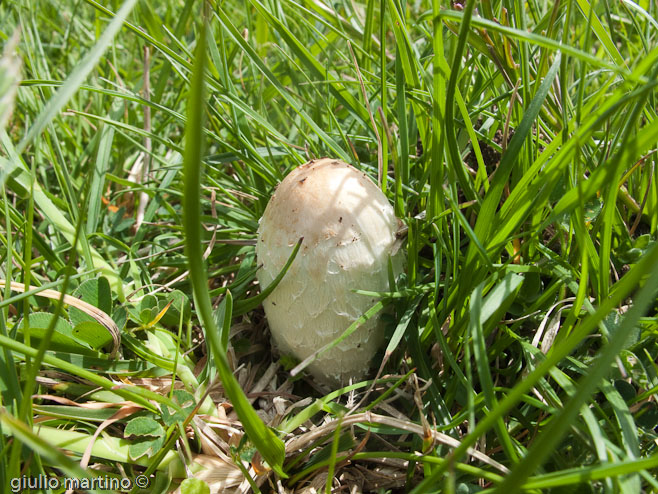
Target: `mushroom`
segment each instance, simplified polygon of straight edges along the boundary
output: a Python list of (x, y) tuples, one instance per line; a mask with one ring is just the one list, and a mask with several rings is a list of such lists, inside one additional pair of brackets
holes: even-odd
[[(258, 231), (256, 254), (260, 267), (256, 277), (263, 288), (269, 286), (282, 269), (299, 239), (304, 238), (296, 258), (279, 284), (265, 300), (263, 305), (275, 345), (281, 353), (303, 360), (338, 337), (376, 302), (375, 298), (355, 293), (354, 290), (389, 291), (388, 262), (391, 257), (395, 276), (402, 272), (403, 258), (395, 234), (401, 224), (384, 194), (364, 173), (339, 160), (324, 158), (311, 161), (295, 169), (280, 183), (265, 209)], [(371, 361), (384, 339), (384, 327), (379, 313), (364, 323), (337, 345), (318, 355), (307, 369), (316, 380), (331, 385), (339, 385), (362, 378), (369, 370)]]

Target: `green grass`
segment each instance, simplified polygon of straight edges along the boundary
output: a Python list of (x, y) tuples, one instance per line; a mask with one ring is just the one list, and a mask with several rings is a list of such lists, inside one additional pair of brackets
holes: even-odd
[[(5, 52), (0, 61), (0, 290), (0, 481), (11, 489), (13, 480), (49, 476), (148, 479), (148, 492), (169, 492), (194, 475), (217, 491), (292, 492), (309, 484), (326, 493), (356, 488), (371, 492), (550, 492), (635, 493), (658, 491), (658, 246), (658, 121), (658, 12), (654, 2), (467, 2), (459, 9), (445, 2), (283, 0), (235, 2), (40, 2), (0, 2), (0, 34)], [(259, 219), (276, 185), (296, 166), (323, 155), (340, 158), (367, 172), (382, 188), (405, 225), (406, 270), (393, 291), (379, 294), (373, 312), (389, 306), (383, 373), (338, 390), (324, 390), (303, 377), (291, 378), (289, 361), (273, 354), (255, 275), (258, 265), (253, 246)], [(64, 304), (63, 293), (82, 299), (98, 310)], [(111, 336), (116, 326), (122, 335), (117, 348)]]

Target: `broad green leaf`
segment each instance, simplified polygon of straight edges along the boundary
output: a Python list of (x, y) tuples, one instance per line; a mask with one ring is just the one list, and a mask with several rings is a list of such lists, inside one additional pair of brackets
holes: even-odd
[[(93, 356), (98, 356), (97, 352), (91, 349), (88, 343), (81, 339), (77, 338), (69, 322), (62, 318), (58, 318), (51, 337), (50, 349), (57, 351)], [(53, 314), (42, 312), (33, 312), (28, 317), (30, 336), (30, 345), (36, 348), (45, 335), (52, 320), (55, 316)], [(22, 321), (19, 326), (19, 341), (24, 341), (24, 329)], [(109, 336), (108, 330), (101, 327), (105, 335)], [(111, 341), (111, 335), (108, 340)]]
[(76, 340), (84, 342), (96, 350), (98, 350), (113, 342), (112, 336), (104, 326), (95, 321), (84, 321), (75, 325), (72, 331), (72, 335), (76, 338)]
[(160, 424), (152, 418), (148, 417), (138, 417), (130, 420), (127, 424), (124, 430), (124, 437), (128, 437), (132, 435), (139, 436), (160, 437), (164, 435), (164, 430)]
[[(82, 300), (92, 305), (109, 315), (112, 313), (112, 294), (108, 280), (104, 277), (94, 279), (85, 281), (73, 292), (73, 296)], [(96, 321), (93, 317), (86, 313), (75, 307), (69, 307), (69, 316), (74, 326), (85, 321)]]
[(207, 483), (200, 479), (191, 477), (193, 478), (187, 478), (181, 483), (180, 490), (181, 494), (210, 494), (210, 488)]
[(195, 407), (196, 405), (194, 395), (184, 390), (174, 390), (172, 394), (172, 399), (179, 405), (180, 410), (174, 409), (165, 404), (161, 405), (161, 413), (163, 422), (167, 427), (172, 425), (177, 422), (183, 422)]
[(165, 432), (161, 425), (151, 417), (137, 417), (130, 420), (127, 424), (124, 430), (124, 438), (128, 438), (132, 436), (129, 452), (131, 459), (136, 460), (145, 455), (152, 457), (159, 451), (164, 443), (165, 437)]

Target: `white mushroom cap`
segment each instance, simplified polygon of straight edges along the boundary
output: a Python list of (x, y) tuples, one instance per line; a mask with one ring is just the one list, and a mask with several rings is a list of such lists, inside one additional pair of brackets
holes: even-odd
[[(342, 161), (325, 158), (312, 161), (295, 169), (283, 180), (270, 200), (260, 222), (256, 252), (259, 264), (258, 279), (262, 287), (267, 287), (282, 269), (300, 237), (304, 238), (300, 251), (284, 278), (263, 304), (275, 344), (281, 352), (303, 360), (315, 351), (336, 338), (376, 302), (373, 298), (353, 293), (354, 289), (388, 291), (388, 259), (396, 253), (396, 232), (400, 223), (386, 197), (367, 175)], [(333, 385), (346, 383), (351, 378), (360, 379), (368, 372), (370, 362), (385, 338), (379, 316), (375, 316), (360, 327), (349, 337), (337, 346), (321, 354), (307, 369), (317, 380)], [(394, 264), (396, 275), (401, 271), (402, 259), (395, 255)]]

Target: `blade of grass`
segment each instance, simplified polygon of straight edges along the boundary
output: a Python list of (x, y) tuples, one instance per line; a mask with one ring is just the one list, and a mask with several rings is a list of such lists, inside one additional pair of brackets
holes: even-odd
[(457, 145), (457, 138), (454, 123), (454, 104), (457, 81), (461, 72), (460, 68), (475, 4), (469, 1), (465, 7), (456, 48), (452, 62), (446, 93), (445, 119), (444, 123), (446, 135), (447, 150), (449, 167), (457, 178), (461, 186), (466, 199), (470, 201), (479, 200), (479, 196), (474, 189), (472, 182), (466, 173), (464, 167)]
[(22, 153), (25, 149), (44, 129), (55, 118), (84, 81), (99, 61), (101, 57), (123, 25), (124, 21), (130, 13), (137, 0), (126, 0), (95, 45), (85, 56), (71, 73), (56, 94), (52, 97), (17, 147), (17, 154)]
[(622, 67), (626, 68), (626, 64), (616, 45), (610, 36), (610, 30), (605, 28), (595, 13), (593, 12), (594, 8), (587, 0), (576, 0), (577, 3), (584, 17), (587, 19), (590, 26), (610, 57), (614, 62), (616, 66)]
[[(149, 410), (156, 411), (155, 407), (151, 404), (149, 400), (163, 403), (177, 410), (181, 410), (177, 404), (157, 393), (137, 386), (119, 385), (95, 372), (88, 371), (76, 365), (54, 356), (47, 354), (43, 358), (43, 363), (57, 368), (83, 379), (87, 380), (104, 389), (109, 390), (121, 396), (127, 400), (134, 401)], [(37, 356), (38, 350), (28, 346), (11, 338), (0, 335), (0, 346), (9, 349), (13, 352), (33, 358)]]
[[(247, 435), (273, 470), (282, 477), (287, 477), (282, 468), (285, 452), (285, 445), (260, 419), (246, 397), (237, 380), (231, 371), (226, 353), (222, 347), (219, 328), (215, 325), (203, 262), (203, 251), (201, 243), (201, 225), (199, 220), (201, 213), (199, 197), (202, 164), (201, 160), (203, 145), (202, 133), (205, 101), (204, 94), (204, 77), (206, 61), (206, 30), (205, 21), (200, 27), (195, 54), (195, 60), (189, 100), (188, 115), (185, 137), (184, 172), (184, 191), (183, 202), (187, 257), (197, 310), (203, 325), (208, 350), (212, 355), (226, 393), (239, 417)], [(221, 302), (226, 305), (225, 314), (232, 313), (232, 298), (229, 291)], [(222, 332), (228, 332), (228, 328), (224, 327)], [(224, 318), (224, 324), (231, 323)]]
[[(444, 208), (443, 188), (444, 176), (444, 163), (445, 128), (442, 124), (445, 113), (446, 98), (445, 94), (446, 74), (441, 68), (446, 64), (443, 55), (444, 50), (443, 41), (443, 26), (439, 16), (441, 8), (439, 0), (432, 0), (433, 17), (433, 53), (432, 92), (432, 123), (431, 142), (425, 144), (428, 148), (431, 143), (431, 156), (428, 162), (430, 191), (426, 211), (427, 218), (434, 218), (441, 214)], [(440, 272), (436, 272), (436, 280), (440, 276)]]
[[(14, 177), (10, 178), (10, 185), (22, 193), (32, 190), (35, 204), (39, 210), (55, 228), (59, 232), (71, 243), (75, 236), (75, 229), (62, 211), (58, 208), (39, 183), (31, 181), (23, 162), (4, 130), (0, 129), (0, 140), (11, 161), (24, 165), (16, 167), (14, 171), (19, 173)], [(116, 271), (97, 250), (91, 249), (93, 264), (110, 282), (121, 301), (124, 297), (123, 280), (118, 277)], [(75, 247), (81, 250), (80, 244)]]
[[(494, 492), (509, 492), (518, 489), (555, 448), (563, 436), (571, 426), (577, 415), (578, 411), (586, 402), (599, 385), (600, 381), (610, 372), (610, 366), (620, 351), (625, 345), (631, 331), (641, 317), (653, 302), (658, 288), (658, 263), (652, 265), (645, 279), (645, 284), (639, 291), (630, 310), (626, 313), (621, 323), (612, 335), (608, 343), (601, 351), (592, 364), (588, 366), (587, 374), (581, 379), (576, 392), (535, 440), (527, 454), (512, 470)], [(654, 248), (652, 254), (658, 253), (658, 248)]]
[(310, 71), (315, 74), (318, 79), (329, 83), (329, 88), (332, 94), (352, 113), (361, 120), (365, 127), (368, 128), (370, 119), (365, 107), (358, 102), (343, 86), (340, 82), (335, 79), (309, 51), (299, 40), (264, 4), (257, 0), (249, 0), (259, 13), (267, 19), (269, 25), (277, 31), (292, 51), (301, 60), (303, 65)]
[(528, 479), (523, 485), (523, 489), (549, 489), (562, 486), (580, 484), (591, 484), (595, 481), (640, 472), (644, 470), (649, 472), (658, 468), (658, 455), (655, 454), (647, 457), (635, 460), (626, 460), (622, 462), (618, 462), (604, 463), (600, 465), (590, 466), (581, 466), (547, 474), (535, 476)]
[[(560, 56), (558, 55), (525, 112), (522, 120), (508, 146), (497, 169), (490, 187), (481, 206), (474, 230), (475, 237), (479, 239), (491, 239), (495, 221), (496, 215), (505, 186), (514, 167), (518, 156), (526, 139), (530, 134), (534, 123), (553, 83), (560, 66)], [(465, 264), (467, 272), (463, 275), (465, 280), (478, 279), (477, 273), (481, 262), (477, 256), (481, 255), (476, 243), (472, 242), (467, 251)], [(467, 290), (467, 285), (463, 283), (461, 291)]]
[[(498, 23), (475, 16), (470, 21), (473, 26), (502, 33), (512, 38), (531, 43), (540, 47), (546, 48), (569, 55), (575, 58), (586, 62), (595, 67), (606, 69), (616, 74), (620, 75), (629, 81), (646, 83), (647, 79), (640, 77), (639, 79), (634, 75), (624, 66), (620, 66), (614, 63), (607, 62), (593, 55), (584, 52), (570, 45), (566, 45), (560, 42), (535, 33), (502, 25)], [(443, 19), (450, 19), (458, 21), (463, 21), (463, 13), (452, 10), (442, 10), (439, 15)]]
[(228, 16), (219, 5), (216, 5), (215, 10), (216, 15), (228, 32), (233, 40), (242, 48), (247, 55), (254, 63), (259, 70), (277, 90), (290, 106), (314, 131), (321, 140), (341, 159), (350, 163), (350, 156), (323, 130), (318, 125), (302, 108), (300, 104), (295, 100), (287, 89), (283, 87), (277, 78), (260, 58), (255, 51), (244, 39), (238, 32)]
[[(482, 294), (484, 282), (477, 286), (470, 298), (470, 305), (469, 332), (473, 342), (475, 361), (480, 379), (480, 385), (484, 394), (486, 406), (490, 410), (494, 409), (498, 403), (493, 390), (494, 386), (490, 368), (491, 367), (487, 353), (483, 324), (496, 312), (502, 312), (501, 307), (509, 306), (521, 285), (523, 278), (513, 273), (509, 273), (493, 288), (483, 301)], [(519, 458), (509, 433), (501, 417), (495, 425), (499, 440), (508, 458), (513, 462), (517, 462)]]
[[(642, 280), (646, 279), (646, 273), (653, 271), (658, 271), (658, 244), (642, 258), (615, 286), (608, 299), (604, 300), (597, 310), (581, 323), (568, 338), (552, 348), (545, 361), (540, 364), (512, 389), (506, 397), (482, 420), (478, 424), (470, 434), (462, 439), (462, 444), (450, 454), (453, 459), (461, 458), (467, 448), (473, 444), (495, 424), (497, 420), (514, 407), (526, 392), (530, 390), (535, 384), (549, 372), (551, 368), (572, 352), (573, 350), (609, 313), (637, 287)], [(412, 490), (412, 494), (418, 494), (431, 485), (444, 473), (448, 465), (439, 468), (427, 477)], [(658, 282), (658, 276), (654, 276), (652, 283)], [(647, 297), (644, 288), (642, 293)]]

